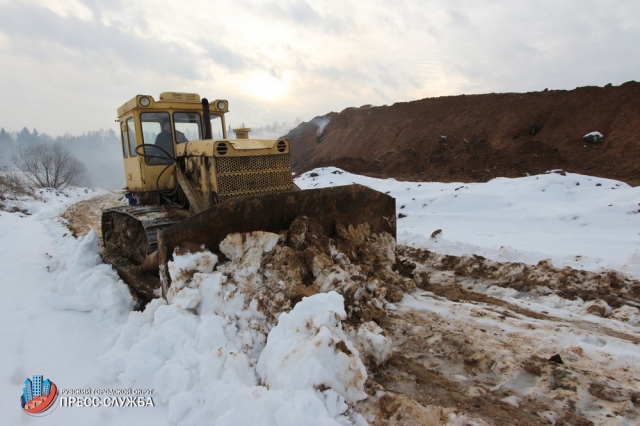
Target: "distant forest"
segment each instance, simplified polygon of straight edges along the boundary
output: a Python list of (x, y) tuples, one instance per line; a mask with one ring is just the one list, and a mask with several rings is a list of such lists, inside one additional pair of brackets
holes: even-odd
[(52, 137), (44, 133), (39, 133), (35, 128), (31, 131), (25, 127), (18, 132), (7, 132), (3, 126), (0, 130), (0, 164), (10, 169), (12, 168), (12, 156), (17, 147), (21, 145), (30, 145), (45, 142), (53, 143), (60, 142), (74, 154), (78, 159), (84, 163), (87, 169), (86, 175), (82, 179), (84, 187), (99, 187), (105, 189), (121, 189), (125, 184), (120, 136), (112, 130), (104, 130), (92, 131), (79, 135), (66, 134), (62, 136)]

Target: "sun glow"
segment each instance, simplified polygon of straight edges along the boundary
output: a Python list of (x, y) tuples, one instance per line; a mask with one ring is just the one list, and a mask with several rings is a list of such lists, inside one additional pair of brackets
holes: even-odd
[(259, 71), (255, 73), (251, 73), (247, 79), (243, 82), (246, 91), (248, 95), (264, 101), (276, 101), (280, 100), (286, 96), (290, 88), (289, 78), (286, 76), (282, 76), (281, 78), (277, 78), (266, 72), (262, 71)]

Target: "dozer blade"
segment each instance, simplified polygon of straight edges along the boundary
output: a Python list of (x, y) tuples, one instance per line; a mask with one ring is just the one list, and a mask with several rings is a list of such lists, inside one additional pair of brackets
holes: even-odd
[(158, 239), (158, 255), (160, 266), (160, 273), (165, 293), (170, 285), (167, 262), (171, 260), (175, 248), (188, 244), (202, 245), (211, 252), (220, 253), (219, 244), (229, 233), (261, 231), (276, 232), (288, 229), (290, 225), (297, 216), (303, 215), (315, 219), (322, 227), (328, 237), (335, 235), (335, 223), (339, 222), (345, 226), (368, 223), (372, 232), (387, 232), (396, 238), (396, 223), (395, 198), (361, 185), (354, 185), (237, 198), (228, 200), (159, 232)]

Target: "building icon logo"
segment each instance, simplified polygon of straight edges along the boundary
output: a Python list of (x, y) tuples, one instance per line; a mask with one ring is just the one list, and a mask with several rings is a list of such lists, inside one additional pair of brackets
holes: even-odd
[(24, 383), (23, 392), (21, 398), (21, 405), (23, 410), (27, 413), (34, 416), (40, 416), (45, 415), (48, 410), (53, 407), (58, 396), (58, 390), (55, 384), (48, 379), (44, 380), (42, 375), (34, 375), (31, 379), (27, 378)]

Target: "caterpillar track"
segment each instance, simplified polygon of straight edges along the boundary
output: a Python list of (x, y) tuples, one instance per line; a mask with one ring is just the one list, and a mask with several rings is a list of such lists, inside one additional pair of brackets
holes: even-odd
[(121, 206), (108, 209), (102, 212), (102, 227), (104, 250), (101, 255), (105, 262), (113, 265), (123, 279), (129, 286), (134, 297), (143, 304), (152, 299), (159, 296), (160, 280), (156, 269), (144, 265), (146, 259), (157, 251), (157, 236), (158, 230), (163, 230), (185, 219), (190, 214), (186, 210), (155, 205), (148, 206)]

